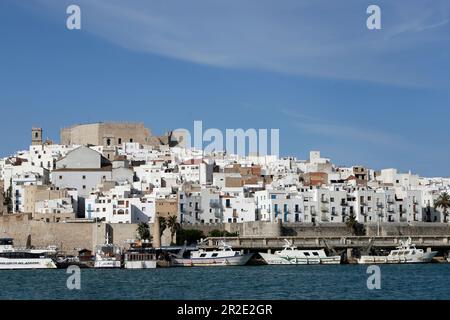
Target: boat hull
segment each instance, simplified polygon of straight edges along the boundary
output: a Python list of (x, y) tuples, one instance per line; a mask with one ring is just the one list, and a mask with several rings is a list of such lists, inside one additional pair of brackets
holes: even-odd
[(124, 266), (125, 269), (153, 269), (157, 268), (157, 261), (155, 260), (150, 260), (146, 261), (125, 261)]
[(53, 260), (49, 258), (35, 259), (20, 259), (0, 258), (0, 270), (14, 270), (37, 269), (56, 269), (57, 267)]
[(95, 261), (94, 268), (101, 269), (110, 269), (121, 268), (121, 262), (119, 261)]
[(268, 265), (317, 265), (321, 264), (332, 265), (337, 265), (341, 263), (341, 257), (339, 256), (334, 257), (318, 258), (312, 258), (294, 257), (282, 256), (274, 254), (260, 253), (259, 254)]
[(204, 259), (200, 258), (194, 259), (189, 259), (191, 258), (186, 259), (174, 258), (172, 261), (172, 266), (177, 267), (197, 267), (230, 266), (242, 266), (248, 263), (253, 254), (247, 254), (243, 255), (235, 256), (231, 257), (213, 258), (208, 258)]
[(427, 252), (421, 255), (393, 256), (363, 256), (358, 260), (358, 264), (409, 264), (424, 263), (428, 263), (432, 262), (433, 258), (436, 256), (437, 252)]

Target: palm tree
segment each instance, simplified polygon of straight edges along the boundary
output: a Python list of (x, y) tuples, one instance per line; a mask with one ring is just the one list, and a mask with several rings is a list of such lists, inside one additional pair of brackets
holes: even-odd
[(176, 215), (172, 215), (174, 216), (169, 216), (167, 222), (167, 226), (170, 230), (171, 234), (171, 243), (174, 243), (174, 237), (177, 232), (181, 229), (181, 226)]
[(138, 226), (137, 230), (139, 237), (140, 240), (150, 240), (150, 234), (149, 225), (146, 223), (140, 223)]
[(347, 227), (352, 231), (353, 235), (360, 236), (364, 234), (365, 232), (364, 226), (357, 221), (356, 217), (353, 213), (347, 218), (346, 223)]
[(160, 231), (161, 235), (162, 235), (167, 226), (167, 219), (164, 217), (159, 217)]
[(346, 223), (347, 227), (351, 230), (352, 230), (352, 233), (355, 233), (356, 227), (358, 223), (356, 219), (356, 217), (353, 213), (347, 218)]
[(444, 192), (434, 201), (434, 205), (435, 209), (441, 208), (442, 210), (443, 208), (444, 221), (446, 224), (448, 215), (448, 210), (450, 207), (450, 195), (446, 192)]

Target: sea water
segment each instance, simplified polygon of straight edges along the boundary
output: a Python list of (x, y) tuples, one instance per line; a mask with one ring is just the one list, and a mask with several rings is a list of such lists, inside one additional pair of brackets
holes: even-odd
[(85, 269), (80, 270), (81, 290), (69, 290), (67, 284), (70, 275), (64, 270), (46, 270), (0, 271), (0, 299), (37, 299), (51, 300), (55, 299), (122, 300), (235, 300), (252, 299), (261, 300), (326, 300), (330, 299), (347, 300), (369, 299), (373, 300), (386, 299), (391, 300), (450, 299), (450, 264), (424, 264), (420, 265), (384, 265), (380, 267), (381, 290), (370, 290), (366, 280), (372, 275), (367, 273), (367, 266), (356, 265), (320, 266), (263, 266), (184, 268), (168, 268), (141, 270), (107, 270)]

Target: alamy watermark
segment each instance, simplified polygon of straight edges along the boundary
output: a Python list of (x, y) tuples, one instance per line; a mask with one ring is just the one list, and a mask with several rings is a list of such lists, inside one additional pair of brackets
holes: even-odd
[(381, 28), (381, 8), (377, 5), (369, 5), (366, 11), (368, 15), (369, 14), (371, 15), (367, 18), (366, 25), (369, 30), (380, 30)]
[(370, 290), (381, 290), (381, 271), (380, 267), (375, 265), (370, 265), (367, 269), (366, 273), (370, 275), (367, 280), (367, 288)]
[(193, 148), (197, 150), (202, 150), (204, 154), (209, 154), (215, 152), (225, 152), (243, 157), (248, 156), (266, 156), (270, 155), (278, 157), (279, 155), (280, 138), (279, 129), (253, 129), (255, 128), (244, 129), (240, 128), (236, 129), (226, 129), (225, 134), (219, 129), (215, 128), (211, 128), (204, 130), (202, 121), (194, 121), (193, 135), (189, 130), (182, 128), (174, 130), (172, 134), (174, 139), (183, 147), (189, 149)]
[(81, 271), (80, 267), (73, 265), (68, 267), (66, 272), (67, 274), (71, 274), (68, 278), (66, 282), (66, 285), (69, 290), (81, 290)]
[(81, 8), (77, 5), (73, 5), (73, 4), (68, 6), (66, 10), (66, 14), (69, 14), (66, 21), (66, 25), (67, 29), (72, 30), (80, 30), (81, 28)]

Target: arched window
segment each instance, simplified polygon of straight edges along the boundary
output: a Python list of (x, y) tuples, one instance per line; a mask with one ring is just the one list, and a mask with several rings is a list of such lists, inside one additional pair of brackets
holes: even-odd
[(107, 146), (110, 146), (111, 144), (111, 139), (108, 138), (107, 141)]

